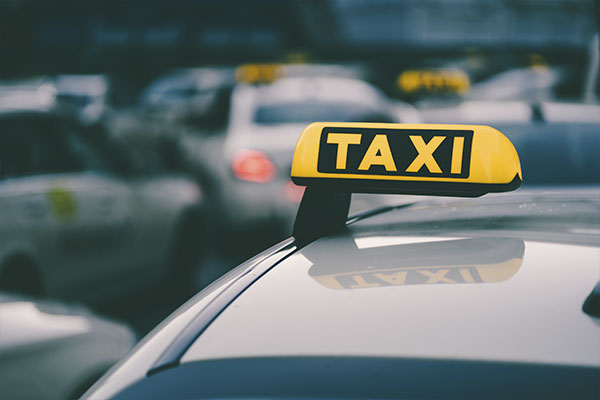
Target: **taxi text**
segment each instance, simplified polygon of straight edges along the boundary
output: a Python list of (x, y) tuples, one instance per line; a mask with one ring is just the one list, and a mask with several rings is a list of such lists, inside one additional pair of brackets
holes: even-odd
[(321, 140), (318, 168), (320, 172), (422, 176), (459, 177), (467, 177), (469, 171), (472, 131), (401, 130), (397, 129), (385, 130), (353, 128), (324, 128)]

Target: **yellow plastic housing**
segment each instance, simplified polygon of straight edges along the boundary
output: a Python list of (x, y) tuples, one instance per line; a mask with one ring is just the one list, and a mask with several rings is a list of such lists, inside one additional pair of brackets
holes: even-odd
[[(308, 186), (315, 184), (324, 185), (328, 181), (340, 184), (352, 192), (401, 193), (456, 195), (476, 196), (489, 192), (515, 190), (523, 180), (518, 154), (511, 142), (500, 131), (488, 126), (468, 125), (419, 124), (350, 123), (329, 123), (317, 122), (306, 127), (299, 138), (293, 158), (291, 174), (293, 181), (297, 184)], [(411, 165), (405, 170), (398, 167), (390, 159), (388, 151), (394, 153), (394, 147), (386, 148), (387, 143), (395, 140), (394, 135), (404, 135), (411, 137), (410, 141), (403, 139), (402, 146), (416, 154), (429, 153), (440, 142), (463, 144), (465, 139), (453, 139), (458, 133), (468, 136), (471, 150), (461, 147), (452, 154), (452, 173), (463, 172), (452, 177), (448, 166), (444, 171), (430, 158), (431, 163), (424, 164), (426, 157), (437, 157), (435, 151), (431, 154), (424, 154), (419, 162), (403, 160)], [(347, 167), (343, 158), (350, 151), (358, 152), (356, 145), (363, 130), (369, 133), (370, 137), (378, 136), (377, 148), (364, 151), (365, 157), (358, 168)], [(318, 160), (325, 157), (319, 150), (323, 143), (336, 144), (342, 153), (336, 160)], [(331, 165), (335, 164), (335, 168), (328, 171), (319, 170), (319, 161), (326, 161)], [(459, 157), (464, 157), (468, 167), (462, 172), (457, 161)], [(353, 132), (352, 137), (342, 140), (336, 130), (343, 132)], [(380, 164), (378, 172), (371, 172), (366, 168), (373, 164)], [(422, 150), (430, 144), (430, 150)], [(326, 157), (331, 158), (331, 149)], [(323, 133), (329, 136), (322, 139)], [(396, 174), (394, 167), (398, 169)], [(382, 173), (384, 167), (386, 173)]]

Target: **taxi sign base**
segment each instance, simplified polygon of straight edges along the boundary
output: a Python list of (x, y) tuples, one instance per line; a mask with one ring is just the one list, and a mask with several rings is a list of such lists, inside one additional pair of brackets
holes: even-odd
[(318, 187), (307, 187), (305, 191), (297, 213), (292, 235), (300, 245), (306, 244), (316, 239), (336, 232), (344, 229), (348, 215), (350, 205), (351, 195), (350, 191), (336, 191)]
[[(516, 175), (511, 182), (504, 184), (487, 184), (483, 183), (479, 184), (454, 182), (432, 182), (416, 181), (412, 182), (408, 181), (402, 182), (386, 180), (380, 180), (372, 179), (368, 181), (355, 179), (348, 179), (292, 177), (292, 181), (297, 185), (311, 187), (323, 187), (329, 190), (379, 194), (431, 195), (436, 196), (463, 197), (479, 197), (487, 193), (511, 191), (517, 189), (522, 183), (520, 176)], [(352, 190), (358, 186), (361, 190)]]
[[(292, 177), (295, 184), (307, 186), (298, 210), (295, 221), (292, 236), (302, 245), (306, 244), (321, 237), (340, 231), (345, 227), (348, 216), (352, 192), (353, 180), (343, 179), (297, 178)], [(364, 182), (358, 182), (362, 185), (360, 193), (390, 193), (412, 195), (428, 195), (458, 197), (478, 197), (491, 192), (502, 192), (518, 188), (521, 184), (521, 178), (517, 175), (512, 181), (504, 185), (492, 184), (484, 184), (438, 183), (432, 184), (424, 182), (401, 182), (378, 181), (372, 180), (367, 183), (371, 186), (366, 186)]]

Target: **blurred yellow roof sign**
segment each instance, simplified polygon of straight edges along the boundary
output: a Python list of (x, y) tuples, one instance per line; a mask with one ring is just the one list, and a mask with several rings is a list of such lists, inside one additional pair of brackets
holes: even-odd
[(470, 82), (469, 78), (465, 72), (457, 69), (429, 69), (427, 70), (406, 70), (399, 74), (396, 82), (399, 90), (408, 94), (412, 94), (418, 92), (443, 93), (466, 93), (470, 88)]
[(529, 54), (529, 68), (538, 73), (542, 74), (546, 74), (550, 72), (547, 61), (542, 55), (533, 53), (535, 54)]
[(306, 186), (336, 188), (343, 191), (370, 193), (387, 193), (476, 197), (489, 192), (500, 192), (513, 190), (520, 186), (522, 178), (519, 157), (512, 143), (501, 133), (492, 127), (471, 125), (351, 123), (314, 123), (305, 128), (297, 144), (293, 160), (291, 175), (294, 183)]
[(235, 75), (238, 82), (255, 84), (262, 83), (270, 83), (275, 81), (281, 77), (283, 73), (283, 68), (281, 64), (276, 64), (246, 64), (239, 66), (236, 70)]

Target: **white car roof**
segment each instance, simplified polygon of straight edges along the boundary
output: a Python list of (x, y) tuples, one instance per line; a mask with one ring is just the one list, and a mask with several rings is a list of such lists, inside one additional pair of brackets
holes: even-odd
[(385, 98), (376, 88), (365, 82), (357, 79), (334, 77), (286, 77), (268, 85), (260, 85), (240, 84), (236, 86), (232, 95), (232, 102), (229, 131), (236, 134), (253, 125), (254, 114), (261, 105), (280, 105), (285, 103), (318, 101), (323, 102), (330, 102), (338, 104), (354, 104), (367, 105), (375, 109), (381, 106)]
[(255, 93), (255, 98), (263, 104), (310, 99), (325, 101), (336, 101), (347, 102), (358, 101), (368, 103), (375, 103), (381, 100), (379, 91), (364, 81), (348, 78), (326, 77), (290, 77), (288, 78), (283, 78), (269, 85), (258, 86), (246, 85), (240, 85), (239, 90), (241, 92), (251, 91)]
[[(348, 232), (322, 238), (302, 248), (291, 238), (243, 263), (192, 299), (140, 343), (137, 350), (96, 384), (89, 399), (161, 396), (200, 398), (224, 393), (263, 396), (280, 392), (287, 396), (300, 393), (334, 393), (342, 397), (366, 387), (371, 399), (374, 393), (405, 393), (405, 384), (413, 385), (410, 397), (443, 393), (479, 395), (504, 390), (502, 397), (514, 397), (514, 393), (573, 393), (593, 393), (600, 363), (600, 324), (585, 305), (597, 294), (600, 275), (600, 199), (597, 186), (577, 189), (533, 190), (524, 194), (494, 195), (482, 199), (436, 200), (371, 211), (350, 219)], [(479, 386), (464, 385), (464, 379), (475, 372), (486, 380)], [(438, 370), (445, 380), (441, 387), (428, 385), (429, 377)], [(397, 371), (411, 371), (399, 388)], [(542, 385), (547, 379), (559, 379), (548, 387)], [(521, 377), (533, 374), (524, 387)], [(238, 385), (222, 385), (231, 381)]]
[(440, 206), (423, 206), (376, 215), (354, 224), (348, 233), (319, 239), (287, 258), (246, 290), (216, 318), (183, 356), (182, 362), (230, 358), (296, 356), (356, 356), (451, 359), (572, 365), (600, 366), (600, 326), (581, 309), (584, 301), (600, 278), (600, 229), (600, 200), (597, 195), (579, 197), (573, 195), (543, 198), (510, 196), (479, 200), (460, 200)]
[(43, 112), (48, 111), (53, 107), (56, 93), (53, 86), (30, 87), (16, 86), (0, 86), (0, 114), (11, 112), (16, 112), (39, 111)]

